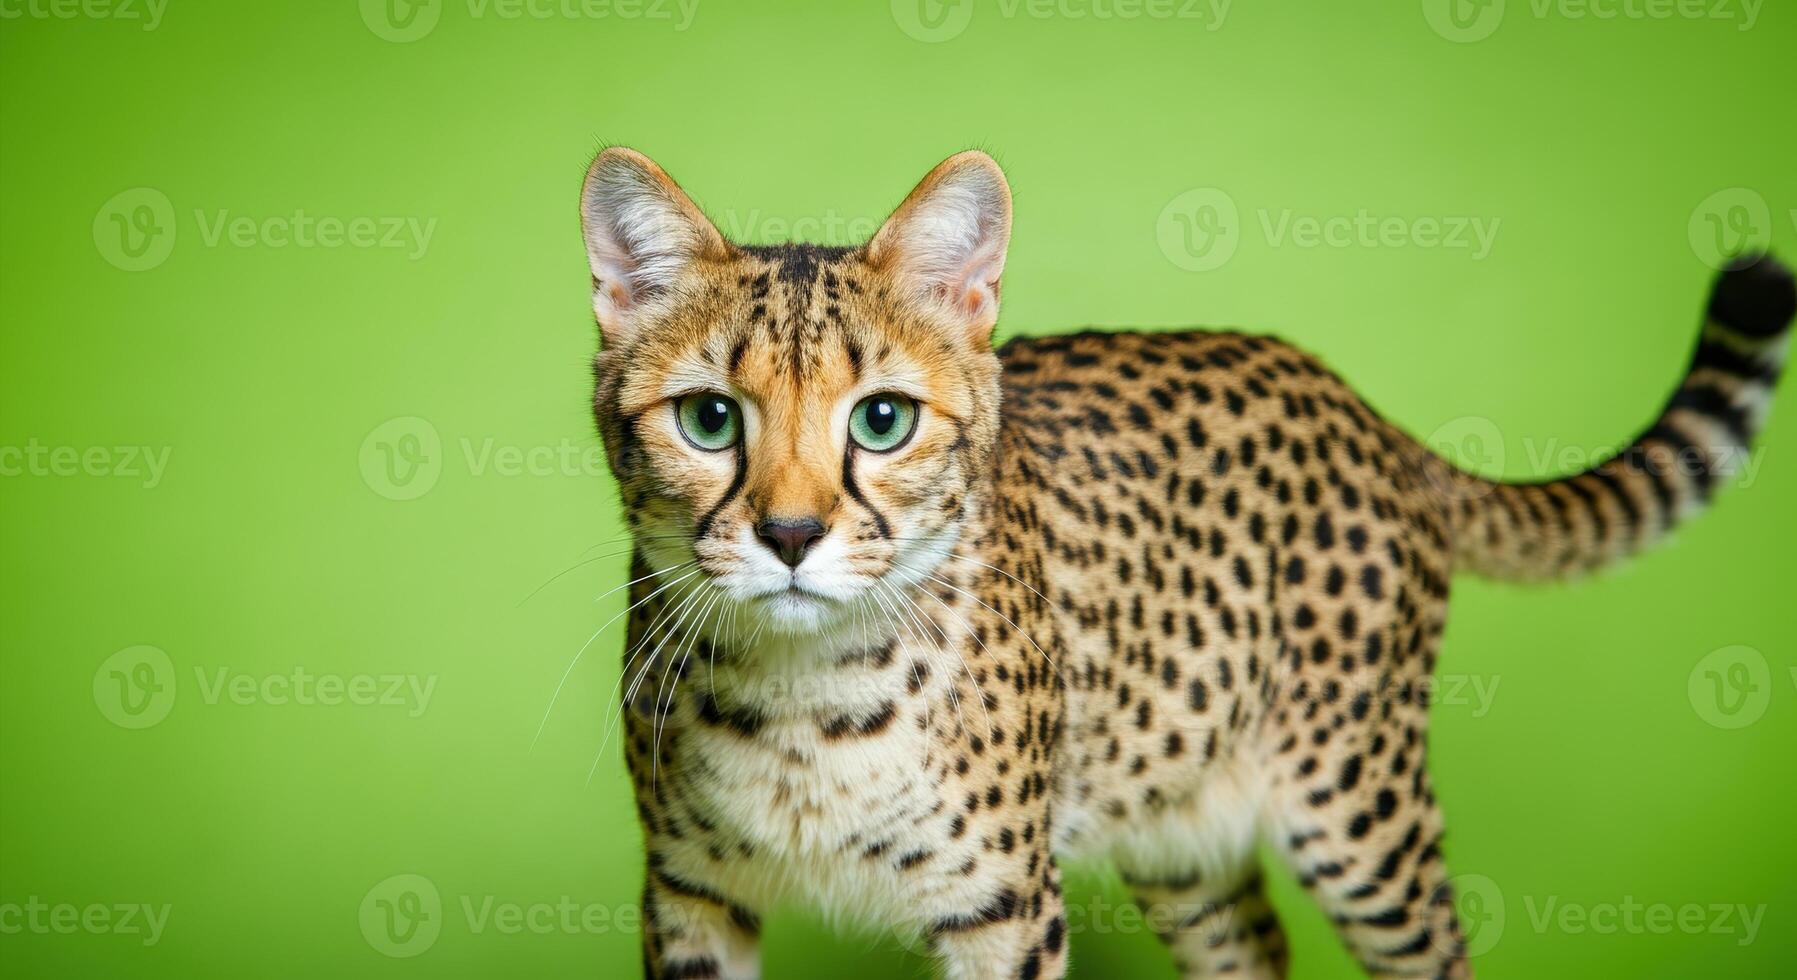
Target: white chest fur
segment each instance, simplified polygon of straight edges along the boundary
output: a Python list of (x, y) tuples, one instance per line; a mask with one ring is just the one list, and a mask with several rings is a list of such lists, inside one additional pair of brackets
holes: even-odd
[(678, 759), (660, 776), (709, 829), (669, 846), (688, 861), (700, 861), (723, 892), (757, 908), (797, 903), (847, 920), (893, 924), (913, 919), (953, 882), (906, 864), (915, 855), (928, 853), (937, 865), (971, 843), (944, 848), (940, 816), (948, 805), (937, 792), (941, 770), (931, 713), (940, 673), (916, 643), (819, 645), (758, 647), (755, 657), (688, 677), (689, 699), (673, 720), (678, 726)]

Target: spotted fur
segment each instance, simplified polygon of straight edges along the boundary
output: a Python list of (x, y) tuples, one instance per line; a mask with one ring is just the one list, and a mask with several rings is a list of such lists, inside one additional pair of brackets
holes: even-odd
[[(621, 715), (647, 849), (645, 969), (650, 978), (757, 977), (760, 916), (793, 903), (924, 943), (950, 978), (1059, 978), (1068, 966), (1060, 859), (1090, 855), (1118, 866), (1186, 976), (1283, 977), (1287, 950), (1254, 854), (1270, 843), (1373, 976), (1470, 976), (1442, 855), (1442, 823), (1425, 762), (1428, 697), (1454, 571), (1536, 580), (1588, 571), (1646, 547), (1711, 499), (1765, 418), (1796, 300), (1789, 272), (1769, 259), (1741, 262), (1718, 281), (1689, 372), (1659, 419), (1625, 452), (1584, 474), (1536, 484), (1497, 484), (1455, 470), (1378, 416), (1316, 359), (1272, 338), (1213, 332), (1089, 333), (990, 344), (1011, 209), (1002, 173), (981, 153), (959, 154), (934, 170), (865, 247), (730, 245), (663, 172), (638, 153), (612, 148), (595, 160), (582, 200), (600, 330), (595, 407), (637, 546)], [(899, 449), (868, 453), (845, 434), (855, 400), (886, 390), (916, 399), (918, 427)], [(742, 405), (742, 436), (725, 451), (701, 451), (682, 437), (673, 404), (695, 389), (726, 394)], [(769, 521), (821, 531), (795, 564), (757, 530)]]

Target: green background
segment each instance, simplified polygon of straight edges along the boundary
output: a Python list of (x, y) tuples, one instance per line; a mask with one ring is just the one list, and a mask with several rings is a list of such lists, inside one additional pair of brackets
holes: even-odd
[[(1011, 174), (1017, 209), (1000, 336), (1083, 326), (1227, 324), (1277, 332), (1323, 355), (1389, 417), (1519, 477), (1557, 473), (1647, 422), (1682, 370), (1710, 273), (1701, 256), (1711, 194), (1766, 204), (1752, 231), (1795, 253), (1797, 10), (1769, 2), (1756, 20), (1600, 18), (1514, 0), (1487, 38), (1444, 38), (1420, 3), (1234, 2), (1223, 19), (1128, 5), (699, 3), (693, 14), (623, 2), (607, 16), (501, 16), (501, 0), (449, 0), (398, 37), (379, 4), (172, 2), (157, 24), (85, 15), (0, 18), (0, 448), (148, 446), (169, 453), (162, 479), (19, 472), (0, 477), (0, 928), (32, 902), (170, 907), (160, 941), (102, 931), (0, 933), (0, 971), (10, 976), (623, 976), (639, 964), (629, 917), (639, 892), (639, 835), (613, 736), (589, 781), (617, 676), (615, 634), (594, 643), (532, 743), (568, 659), (621, 606), (617, 503), (601, 468), (586, 404), (594, 342), (574, 206), (582, 168), (603, 140), (632, 144), (667, 166), (726, 232), (752, 241), (865, 233), (937, 159), (969, 145), (990, 149)], [(1795, 430), (1788, 405), (1767, 427), (1755, 477), (1667, 547), (1614, 573), (1543, 590), (1459, 580), (1441, 688), (1432, 752), (1453, 868), (1479, 896), (1478, 968), (1496, 977), (1775, 977), (1797, 958), (1797, 885), (1790, 747), (1797, 742)], [(767, 929), (770, 977), (919, 977), (925, 962), (882, 941), (780, 914)], [(1305, 245), (1276, 233), (1283, 216), (1350, 217), (1499, 221), (1490, 253), (1422, 243)], [(215, 677), (291, 677), (296, 669), (341, 679), (391, 675), (434, 686), (423, 704), (298, 704), (211, 694)], [(292, 245), (274, 223), (217, 238), (218, 219), (293, 217), (408, 218), (433, 230), (426, 248)], [(1153, 937), (1107, 911), (1074, 923), (1075, 976), (1170, 976)], [(1227, 263), (1192, 272), (1166, 249), (1169, 202), (1209, 187), (1239, 208)], [(141, 643), (167, 651), (172, 711), (144, 729), (120, 727), (107, 658)], [(383, 882), (421, 874), (441, 901), (437, 938), (380, 952)], [(1282, 873), (1274, 876), (1301, 978), (1354, 975), (1323, 920)], [(1752, 943), (1739, 916), (1688, 934), (1600, 924), (1627, 903), (1758, 909)], [(133, 228), (137, 187), (165, 196), (173, 249), (154, 268), (131, 272), (112, 211)], [(480, 910), (565, 900), (605, 922), (508, 935)], [(1713, 651), (1750, 671), (1748, 707), (1706, 701), (1703, 659)], [(1123, 894), (1100, 872), (1073, 879), (1075, 904)], [(504, 452), (536, 449), (535, 466), (504, 466)]]

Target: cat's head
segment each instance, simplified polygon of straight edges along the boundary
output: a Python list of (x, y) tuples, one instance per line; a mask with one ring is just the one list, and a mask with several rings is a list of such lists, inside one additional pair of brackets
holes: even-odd
[(841, 627), (892, 602), (887, 588), (924, 581), (954, 548), (967, 519), (971, 493), (987, 473), (998, 430), (999, 366), (990, 344), (1011, 218), (1010, 193), (1000, 168), (983, 152), (963, 152), (934, 167), (865, 245), (845, 249), (804, 244), (746, 246), (729, 243), (659, 166), (634, 150), (610, 147), (595, 158), (582, 188), (581, 217), (603, 347), (596, 360), (595, 412), (639, 552), (676, 594), (703, 584), (709, 600), (736, 609), (735, 620), (794, 635)]

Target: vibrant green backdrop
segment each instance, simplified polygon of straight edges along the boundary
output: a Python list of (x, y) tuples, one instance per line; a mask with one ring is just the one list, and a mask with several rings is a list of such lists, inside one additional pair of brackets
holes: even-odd
[[(992, 150), (1012, 175), (1017, 211), (1001, 336), (1082, 326), (1228, 324), (1275, 331), (1324, 355), (1388, 415), (1473, 464), (1524, 477), (1571, 470), (1644, 424), (1681, 371), (1716, 252), (1755, 239), (1797, 253), (1797, 9), (1742, 0), (1446, 1), (906, 0), (819, 4), (652, 0), (226, 2), (222, 0), (0, 0), (0, 834), (0, 971), (9, 976), (625, 976), (637, 967), (638, 834), (614, 736), (599, 755), (617, 670), (615, 633), (594, 642), (532, 744), (564, 666), (620, 604), (619, 518), (586, 410), (593, 331), (574, 207), (582, 167), (602, 140), (633, 144), (665, 164), (729, 234), (751, 241), (862, 236), (932, 163), (969, 144)], [(1774, 977), (1797, 961), (1797, 874), (1791, 748), (1797, 741), (1796, 405), (1773, 417), (1747, 486), (1655, 555), (1578, 585), (1534, 591), (1459, 580), (1436, 714), (1434, 761), (1481, 971), (1494, 977)], [(1076, 976), (1168, 976), (1161, 949), (1116, 906), (1115, 882), (1086, 872), (1073, 885)], [(782, 914), (767, 931), (769, 977), (919, 977), (922, 960)], [(1275, 875), (1302, 979), (1353, 975), (1321, 916)]]

